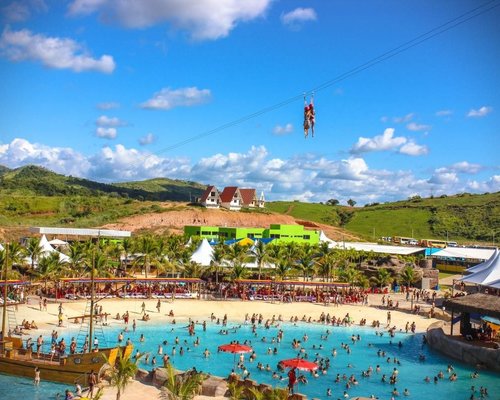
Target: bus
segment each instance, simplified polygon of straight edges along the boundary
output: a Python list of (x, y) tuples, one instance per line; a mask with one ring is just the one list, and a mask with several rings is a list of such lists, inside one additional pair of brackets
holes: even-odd
[(420, 245), (421, 247), (434, 248), (445, 248), (447, 247), (447, 243), (445, 240), (427, 239), (423, 239), (420, 241)]
[(396, 236), (393, 238), (393, 242), (397, 244), (406, 245), (417, 245), (418, 243), (418, 241), (414, 238), (408, 237), (404, 237)]

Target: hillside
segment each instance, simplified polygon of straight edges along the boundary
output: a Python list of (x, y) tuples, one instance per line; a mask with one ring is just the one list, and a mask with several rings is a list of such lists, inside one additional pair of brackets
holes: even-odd
[(162, 178), (154, 179), (138, 182), (107, 184), (70, 176), (65, 176), (37, 166), (30, 165), (21, 168), (10, 170), (5, 167), (0, 166), (0, 182), (1, 194), (8, 194), (12, 196), (32, 195), (41, 196), (95, 196), (108, 195), (116, 197), (132, 198), (138, 200), (163, 201), (189, 201), (190, 194), (194, 197), (199, 197), (206, 186), (198, 183)]
[(404, 201), (355, 207), (299, 202), (268, 202), (265, 210), (230, 212), (223, 210), (208, 210), (188, 204), (189, 199), (201, 196), (204, 186), (198, 183), (160, 178), (136, 182), (105, 184), (79, 178), (64, 176), (40, 167), (28, 166), (12, 170), (0, 166), (0, 225), (4, 232), (16, 232), (15, 236), (23, 235), (27, 227), (40, 225), (51, 226), (95, 227), (102, 226), (138, 231), (144, 230), (181, 232), (183, 226), (191, 224), (240, 226), (267, 226), (273, 223), (299, 223), (312, 228), (323, 229), (331, 238), (351, 240), (357, 237), (367, 240), (378, 240), (382, 236), (401, 236), (455, 240), (459, 242), (492, 242), (500, 235), (500, 193), (476, 195), (464, 194), (425, 199), (417, 197)]
[(317, 204), (294, 202), (277, 202), (269, 203), (267, 208), (272, 211), (289, 215), (294, 217), (342, 227), (349, 231), (359, 235), (367, 240), (376, 240), (383, 236), (406, 236), (420, 239), (425, 238), (447, 239), (462, 242), (493, 242), (500, 233), (500, 192), (479, 195), (463, 194), (451, 196), (442, 196), (438, 198), (425, 198), (415, 197), (408, 200), (382, 204), (375, 204), (359, 207), (332, 206), (324, 204)]

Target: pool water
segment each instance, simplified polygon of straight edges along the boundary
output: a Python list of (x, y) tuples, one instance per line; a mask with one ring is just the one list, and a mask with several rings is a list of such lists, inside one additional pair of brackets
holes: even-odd
[[(196, 324), (195, 336), (189, 336), (186, 322), (156, 324), (139, 321), (135, 331), (124, 332), (124, 338), (132, 340), (137, 351), (150, 354), (148, 364), (143, 356), (139, 361), (139, 366), (144, 369), (153, 369), (151, 358), (156, 356), (157, 366), (162, 366), (162, 355), (157, 355), (160, 344), (164, 354), (170, 355), (171, 363), (178, 369), (184, 370), (192, 368), (219, 376), (226, 377), (239, 359), (239, 355), (217, 352), (217, 346), (236, 340), (240, 342), (249, 341), (257, 355), (256, 361), (249, 362), (249, 354), (245, 354), (245, 365), (250, 374), (250, 378), (256, 381), (282, 387), (287, 385), (286, 373), (280, 373), (284, 380), (273, 379), (272, 372), (257, 369), (257, 363), (269, 364), (274, 372), (280, 360), (296, 357), (300, 350), (291, 347), (292, 339), (300, 340), (310, 361), (320, 358), (330, 358), (330, 367), (325, 375), (320, 373), (318, 379), (303, 371), (308, 380), (308, 384), (299, 384), (295, 391), (306, 394), (310, 398), (326, 399), (327, 388), (331, 389), (333, 399), (341, 398), (345, 390), (346, 382), (335, 383), (336, 374), (354, 375), (359, 383), (347, 390), (350, 397), (375, 395), (381, 399), (390, 399), (395, 386), (401, 395), (405, 388), (409, 390), (411, 398), (428, 399), (470, 399), (472, 385), (476, 388), (475, 396), (479, 399), (479, 387), (488, 387), (489, 399), (500, 399), (500, 375), (479, 370), (479, 378), (471, 379), (474, 368), (448, 359), (430, 349), (422, 343), (423, 334), (413, 335), (398, 332), (393, 339), (386, 332), (381, 336), (375, 334), (376, 330), (366, 327), (335, 327), (317, 324), (300, 323), (296, 325), (288, 323), (267, 329), (263, 326), (258, 326), (255, 335), (251, 326), (231, 323), (226, 327), (207, 321), (207, 330), (203, 332), (202, 325)], [(63, 392), (67, 386), (44, 382), (35, 390), (30, 380), (0, 375), (0, 399), (20, 398), (37, 399), (53, 398), (56, 392)], [(125, 327), (121, 324), (115, 323), (106, 330), (108, 344), (116, 343), (118, 335)], [(396, 386), (381, 382), (382, 373), (386, 375), (388, 380), (395, 367), (399, 372)], [(447, 367), (451, 363), (458, 378), (455, 382), (449, 381)], [(276, 337), (280, 328), (285, 332), (281, 343), (271, 341)], [(371, 377), (362, 377), (362, 373), (371, 366), (373, 370)], [(445, 377), (434, 384), (433, 379), (441, 370)], [(63, 332), (67, 343), (76, 331)], [(360, 340), (353, 344), (351, 336), (360, 334)], [(341, 343), (349, 344), (350, 354), (343, 348)], [(211, 354), (208, 359), (202, 355), (206, 348)], [(228, 329), (228, 335), (219, 334), (220, 329)], [(277, 350), (277, 354), (268, 354), (268, 348)], [(423, 382), (426, 376), (431, 377), (431, 383)], [(418, 360), (421, 354), (425, 355), (425, 361)], [(385, 357), (379, 356), (379, 350), (386, 353)], [(200, 344), (195, 347), (194, 342), (198, 337)], [(375, 372), (377, 364), (380, 366), (380, 373)], [(303, 340), (304, 333), (308, 335), (308, 341)], [(337, 356), (332, 355), (333, 348), (337, 350)], [(146, 338), (140, 342), (141, 333)], [(177, 353), (172, 355), (174, 345)], [(181, 356), (181, 346), (185, 352)], [(327, 329), (331, 333), (326, 337)], [(16, 387), (13, 393), (12, 384)], [(400, 364), (394, 362), (395, 357)], [(176, 337), (179, 343), (175, 345)]]

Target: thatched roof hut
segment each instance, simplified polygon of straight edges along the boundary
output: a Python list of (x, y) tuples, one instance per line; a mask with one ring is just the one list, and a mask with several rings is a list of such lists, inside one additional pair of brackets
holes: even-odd
[(500, 296), (477, 293), (461, 297), (457, 297), (445, 300), (443, 303), (447, 310), (451, 310), (455, 312), (472, 313), (476, 313), (496, 318), (500, 318)]

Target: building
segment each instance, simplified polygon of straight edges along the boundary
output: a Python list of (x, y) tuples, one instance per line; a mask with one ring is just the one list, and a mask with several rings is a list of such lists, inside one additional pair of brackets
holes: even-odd
[(235, 186), (231, 186), (229, 187), (225, 187), (220, 194), (220, 203), (222, 207), (228, 209), (232, 211), (239, 211), (243, 204), (243, 200), (239, 188)]
[(242, 208), (265, 208), (265, 199), (263, 191), (258, 198), (256, 194), (256, 189), (248, 188), (240, 188), (233, 186), (225, 187), (222, 192), (219, 192), (215, 186), (209, 184), (202, 196), (198, 199), (198, 203), (207, 208), (218, 208), (222, 207), (234, 211), (238, 211)]
[(189, 237), (196, 236), (210, 240), (219, 240), (223, 241), (247, 238), (254, 239), (271, 239), (275, 242), (294, 242), (316, 244), (320, 242), (320, 231), (306, 229), (301, 225), (272, 224), (269, 228), (253, 227), (255, 228), (245, 227), (225, 227), (203, 226), (184, 226), (184, 234)]
[(220, 196), (219, 192), (215, 186), (209, 185), (204, 192), (199, 200), (200, 204), (207, 208), (219, 208), (220, 206)]

